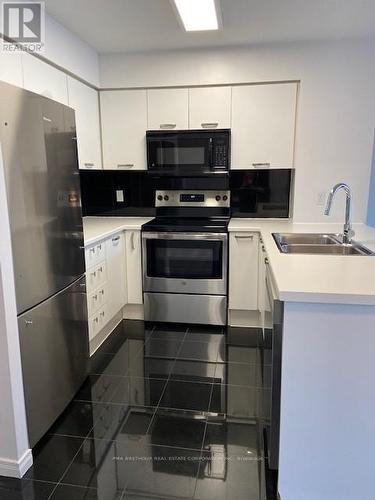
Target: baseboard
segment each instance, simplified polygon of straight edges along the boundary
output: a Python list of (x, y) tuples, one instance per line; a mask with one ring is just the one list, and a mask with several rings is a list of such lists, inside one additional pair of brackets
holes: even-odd
[(126, 319), (140, 320), (144, 320), (144, 308), (143, 304), (127, 304), (124, 308), (124, 314), (123, 318)]
[(5, 459), (0, 457), (0, 476), (3, 476), (15, 478), (22, 478), (27, 471), (33, 464), (32, 450), (28, 449), (18, 461), (14, 460)]

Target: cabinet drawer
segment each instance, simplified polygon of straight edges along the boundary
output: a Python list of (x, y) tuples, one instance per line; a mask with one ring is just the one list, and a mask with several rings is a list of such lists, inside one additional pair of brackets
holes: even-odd
[(90, 316), (103, 306), (107, 299), (108, 292), (107, 288), (109, 284), (106, 283), (100, 287), (87, 295), (88, 307), (88, 312), (89, 316)]
[(106, 262), (103, 261), (87, 271), (87, 280), (86, 278), (87, 286), (87, 293), (90, 294), (90, 292), (94, 291), (102, 285), (107, 279), (106, 266)]
[(102, 242), (93, 245), (85, 249), (85, 255), (86, 269), (89, 269), (94, 266), (101, 261), (105, 259), (105, 246), (104, 242)]

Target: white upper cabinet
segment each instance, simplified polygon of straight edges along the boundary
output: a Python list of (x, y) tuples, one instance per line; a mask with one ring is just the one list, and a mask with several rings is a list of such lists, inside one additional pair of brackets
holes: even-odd
[(188, 94), (188, 89), (151, 89), (147, 91), (148, 107), (148, 129), (150, 130), (167, 129), (188, 129), (188, 103), (189, 99)]
[(297, 83), (287, 83), (283, 84), (272, 84), (241, 86), (233, 87), (232, 92), (232, 154), (231, 169), (263, 168), (272, 167), (293, 167), (296, 106), (297, 94)]
[(34, 56), (27, 53), (23, 52), (22, 57), (24, 88), (28, 90), (62, 103), (68, 106), (68, 99), (67, 78), (66, 74)]
[(98, 92), (84, 84), (68, 76), (69, 105), (75, 110), (77, 141), (79, 164), (79, 169), (102, 169), (101, 154), (100, 122)]
[(103, 149), (103, 168), (108, 169), (127, 170), (131, 169), (136, 170), (146, 170), (146, 144), (145, 137), (147, 126), (147, 95), (146, 90), (124, 90), (122, 91), (104, 91), (100, 92), (100, 101)]
[(23, 87), (22, 65), (21, 58), (21, 54), (16, 52), (12, 52), (8, 53), (4, 51), (0, 50), (0, 80), (19, 87)]
[(189, 129), (214, 128), (231, 128), (231, 87), (205, 87), (203, 88), (193, 88), (189, 89)]

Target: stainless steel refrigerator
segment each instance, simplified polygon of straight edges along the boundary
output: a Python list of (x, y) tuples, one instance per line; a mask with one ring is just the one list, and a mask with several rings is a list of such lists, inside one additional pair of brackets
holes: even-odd
[(33, 447), (45, 433), (67, 405), (86, 377), (89, 357), (83, 235), (74, 111), (66, 106), (49, 99), (4, 83), (0, 83), (0, 140), (6, 181), (12, 240), (19, 330), (27, 416), (30, 443)]

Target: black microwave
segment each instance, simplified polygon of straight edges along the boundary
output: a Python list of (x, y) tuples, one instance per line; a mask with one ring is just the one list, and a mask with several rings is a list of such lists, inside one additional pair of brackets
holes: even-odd
[(220, 173), (227, 174), (230, 166), (230, 143), (231, 133), (230, 129), (218, 129), (214, 130), (167, 130), (146, 131), (147, 151), (147, 161), (148, 171), (153, 174), (164, 175), (174, 175), (187, 177), (192, 176), (203, 176)]

